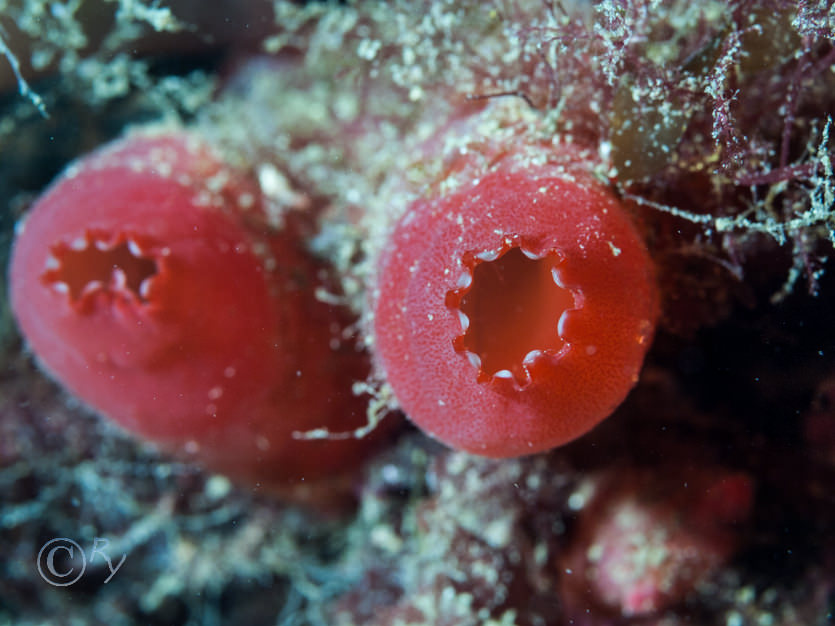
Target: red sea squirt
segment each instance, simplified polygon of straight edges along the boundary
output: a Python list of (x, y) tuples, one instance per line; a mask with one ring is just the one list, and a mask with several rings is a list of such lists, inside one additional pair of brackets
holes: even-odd
[(382, 255), (374, 307), (374, 331), (380, 364), (404, 412), (421, 428), (451, 447), (490, 457), (512, 457), (551, 449), (582, 435), (614, 411), (635, 384), (654, 330), (658, 301), (651, 261), (639, 233), (617, 199), (587, 172), (572, 172), (547, 164), (518, 166), (509, 158), (488, 172), (454, 190), (418, 200), (399, 221)]
[(334, 325), (343, 323), (342, 313), (313, 297), (320, 267), (303, 249), (294, 228), (268, 219), (259, 190), (245, 175), (227, 166), (211, 147), (191, 133), (134, 135), (110, 145), (72, 165), (36, 203), (18, 230), (10, 270), (11, 305), (24, 335), (42, 367), (88, 405), (127, 428), (171, 450), (184, 451), (210, 467), (242, 479), (280, 487), (295, 480), (320, 478), (360, 457), (361, 441), (298, 441), (292, 433), (326, 426), (340, 432), (366, 423), (363, 405), (351, 393), (351, 381), (364, 377), (368, 367), (353, 346), (332, 347)]

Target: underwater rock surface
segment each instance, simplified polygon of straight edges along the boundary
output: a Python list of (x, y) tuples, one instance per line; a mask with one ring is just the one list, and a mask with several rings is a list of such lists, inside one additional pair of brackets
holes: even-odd
[[(195, 2), (145, 3), (133, 0), (60, 4), (37, 0), (9, 0), (0, 16), (0, 57), (11, 69), (0, 104), (0, 259), (7, 264), (15, 231), (52, 180), (74, 160), (129, 132), (193, 133), (252, 186), (269, 224), (257, 237), (293, 232), (318, 269), (306, 295), (331, 312), (350, 310), (356, 321), (333, 325), (325, 354), (355, 339), (374, 366), (349, 377), (365, 419), (334, 432), (329, 423), (307, 423), (286, 444), (339, 446), (372, 431), (381, 445), (359, 451), (345, 473), (330, 453), (320, 460), (328, 476), (293, 472), (292, 489), (270, 490), (254, 470), (236, 474), (234, 457), (203, 470), (185, 450), (159, 449), (89, 411), (96, 399), (74, 397), (37, 367), (37, 342), (26, 342), (3, 295), (0, 306), (0, 623), (132, 624), (603, 625), (628, 624), (822, 625), (831, 623), (835, 596), (835, 393), (834, 284), (829, 266), (835, 232), (832, 119), (835, 103), (835, 24), (830, 1), (465, 2), (239, 3), (195, 17)], [(397, 225), (411, 221), (413, 207), (466, 192), (510, 162), (591, 181), (623, 208), (651, 263), (659, 313), (651, 343), (628, 368), (625, 399), (597, 426), (569, 444), (536, 454), (493, 460), (446, 447), (402, 418), (397, 381), (387, 379), (374, 305), (385, 295), (378, 280)], [(498, 270), (487, 301), (503, 307), (501, 280), (520, 282), (543, 257), (526, 241), (511, 271), (482, 249), (471, 266)], [(455, 307), (479, 322), (495, 319), (462, 300), (439, 310), (466, 331)], [(461, 350), (448, 349), (479, 385), (480, 367)], [(290, 385), (281, 398), (301, 412), (310, 403)], [(491, 337), (467, 344), (490, 365)], [(313, 383), (317, 403), (335, 406), (327, 385)], [(420, 275), (419, 255), (406, 252), (404, 272)], [(526, 307), (537, 307), (538, 290), (524, 290)], [(271, 377), (254, 363), (249, 382)], [(531, 364), (507, 361), (512, 376)], [(34, 267), (31, 280), (40, 281), (50, 267)], [(616, 259), (621, 248), (613, 241), (603, 248)], [(438, 213), (437, 221), (458, 219), (451, 210)], [(241, 465), (264, 468), (252, 454)], [(543, 319), (524, 310), (516, 320)]]

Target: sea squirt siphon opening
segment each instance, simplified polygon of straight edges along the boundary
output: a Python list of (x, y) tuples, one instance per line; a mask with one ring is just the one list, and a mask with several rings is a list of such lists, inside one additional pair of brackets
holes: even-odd
[(463, 263), (471, 272), (471, 280), (464, 286), (447, 294), (447, 305), (458, 314), (463, 333), (454, 340), (455, 349), (466, 354), (471, 363), (478, 368), (478, 382), (488, 382), (494, 378), (513, 378), (520, 387), (531, 382), (528, 367), (536, 358), (544, 354), (556, 355), (567, 346), (559, 331), (560, 319), (565, 311), (576, 308), (574, 294), (559, 284), (558, 269), (561, 259), (555, 251), (539, 256), (522, 247), (515, 246), (496, 251), (465, 255)]
[(62, 242), (51, 247), (51, 253), (48, 259), (46, 271), (40, 277), (44, 284), (67, 292), (71, 301), (77, 304), (86, 295), (100, 290), (104, 290), (134, 298), (140, 302), (147, 302), (145, 295), (147, 281), (159, 273), (158, 265), (155, 259), (143, 253), (138, 243), (131, 238), (122, 236), (110, 241), (87, 233), (85, 237), (79, 238), (68, 244)]

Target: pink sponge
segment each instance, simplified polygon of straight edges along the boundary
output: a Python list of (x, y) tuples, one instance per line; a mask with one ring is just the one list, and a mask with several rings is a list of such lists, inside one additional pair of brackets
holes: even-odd
[(679, 603), (730, 559), (741, 542), (736, 524), (746, 521), (753, 506), (754, 482), (747, 474), (707, 466), (685, 472), (669, 468), (642, 470), (617, 468), (597, 478), (589, 501), (580, 513), (571, 544), (560, 560), (561, 588), (567, 613), (580, 619), (592, 606), (601, 611), (629, 617), (646, 617)]

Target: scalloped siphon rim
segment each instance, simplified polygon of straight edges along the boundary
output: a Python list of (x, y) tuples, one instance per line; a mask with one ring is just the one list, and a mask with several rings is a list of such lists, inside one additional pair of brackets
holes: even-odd
[[(523, 390), (535, 382), (533, 366), (544, 359), (554, 364), (565, 356), (572, 348), (572, 344), (564, 334), (565, 319), (568, 313), (583, 310), (584, 298), (581, 290), (566, 285), (560, 274), (560, 267), (565, 261), (565, 255), (556, 248), (545, 247), (530, 242), (517, 235), (506, 235), (502, 239), (498, 247), (477, 252), (469, 251), (462, 255), (460, 264), (464, 271), (455, 280), (456, 287), (446, 293), (445, 300), (446, 307), (457, 318), (461, 332), (452, 341), (455, 351), (465, 357), (467, 361), (476, 371), (477, 382), (484, 384), (492, 384), (500, 382), (511, 382), (516, 390)], [(518, 249), (528, 260), (536, 261), (555, 256), (557, 260), (551, 269), (551, 273), (555, 286), (568, 292), (574, 300), (574, 306), (562, 310), (554, 325), (555, 334), (561, 343), (559, 349), (546, 348), (529, 350), (521, 360), (520, 367), (521, 377), (506, 367), (491, 373), (485, 370), (481, 356), (465, 345), (470, 327), (470, 319), (461, 308), (466, 295), (472, 291), (475, 269), (481, 264), (495, 262), (514, 249)]]

